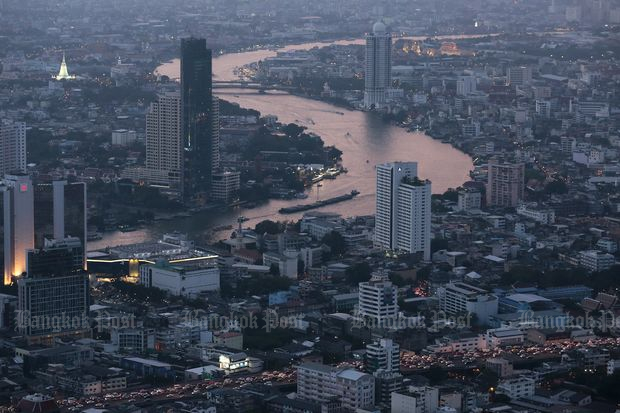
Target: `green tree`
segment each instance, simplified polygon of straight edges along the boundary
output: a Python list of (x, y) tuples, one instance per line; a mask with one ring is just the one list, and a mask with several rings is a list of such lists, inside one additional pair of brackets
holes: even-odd
[(346, 278), (348, 282), (352, 284), (356, 284), (370, 280), (372, 270), (370, 266), (367, 262), (361, 262), (353, 265), (346, 270)]
[(258, 223), (255, 227), (255, 232), (258, 234), (269, 234), (273, 235), (282, 232), (282, 226), (280, 223), (269, 220), (265, 220)]
[(548, 194), (564, 194), (568, 193), (568, 188), (565, 182), (558, 180), (554, 180), (556, 181), (549, 182), (545, 187), (545, 192)]
[(324, 236), (322, 239), (322, 243), (323, 243), (329, 247), (333, 255), (343, 255), (346, 250), (346, 244), (343, 236), (339, 232), (333, 231)]

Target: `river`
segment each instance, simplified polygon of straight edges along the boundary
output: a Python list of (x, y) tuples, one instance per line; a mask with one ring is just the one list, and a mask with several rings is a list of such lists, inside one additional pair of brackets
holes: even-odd
[[(342, 174), (334, 180), (324, 180), (321, 189), (315, 186), (308, 191), (308, 200), (274, 200), (252, 209), (240, 209), (224, 212), (202, 212), (190, 217), (158, 222), (149, 227), (126, 233), (116, 232), (105, 233), (103, 239), (88, 243), (91, 250), (117, 245), (142, 242), (155, 239), (165, 232), (176, 230), (195, 236), (201, 235), (210, 228), (229, 224), (234, 225), (238, 216), (242, 215), (249, 219), (244, 225), (251, 226), (264, 219), (279, 220), (297, 220), (302, 214), (281, 215), (277, 211), (284, 206), (313, 202), (318, 198), (323, 199), (347, 193), (354, 189), (360, 190), (360, 194), (352, 200), (329, 206), (322, 209), (348, 216), (373, 214), (375, 206), (375, 177), (374, 168), (376, 164), (393, 161), (417, 161), (419, 165), (419, 175), (432, 181), (433, 193), (442, 193), (449, 188), (457, 187), (467, 180), (469, 172), (472, 168), (472, 160), (468, 155), (423, 133), (409, 133), (405, 129), (385, 123), (376, 116), (368, 113), (346, 109), (321, 101), (299, 97), (283, 92), (272, 91), (262, 95), (249, 90), (226, 89), (214, 92), (224, 99), (260, 111), (262, 115), (272, 114), (277, 116), (280, 122), (301, 124), (321, 136), (326, 145), (334, 145), (343, 151), (342, 163), (348, 170), (348, 174)], [(235, 68), (276, 55), (276, 50), (258, 50), (246, 52), (224, 54), (213, 59), (214, 79), (219, 80), (236, 80)], [(160, 65), (156, 72), (174, 79), (179, 78), (179, 59)], [(286, 46), (279, 50), (309, 49), (335, 43), (310, 43)], [(364, 39), (335, 41), (338, 44), (362, 44)], [(221, 237), (229, 235), (230, 229), (216, 234)], [(445, 39), (460, 38), (464, 36), (446, 36)], [(418, 40), (424, 37), (411, 38)]]

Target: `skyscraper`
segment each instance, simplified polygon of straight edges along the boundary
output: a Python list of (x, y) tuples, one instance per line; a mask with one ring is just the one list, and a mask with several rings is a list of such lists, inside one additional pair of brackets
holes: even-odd
[[(10, 284), (13, 277), (20, 277), (26, 270), (26, 259), (27, 251), (44, 247), (46, 239), (52, 239), (61, 240), (67, 237), (73, 237), (79, 241), (83, 251), (87, 251), (86, 183), (68, 183), (64, 181), (55, 181), (50, 184), (39, 184), (33, 185), (28, 175), (6, 175), (0, 190), (3, 194), (2, 199), (4, 236), (3, 240), (4, 276), (4, 284)], [(82, 269), (86, 270), (86, 258), (82, 253)]]
[(501, 163), (496, 159), (490, 159), (488, 165), (487, 183), (486, 194), (487, 206), (516, 207), (524, 197), (524, 164), (520, 163), (515, 164), (507, 163)]
[(46, 240), (42, 249), (32, 249), (27, 252), (27, 275), (18, 279), (18, 330), (25, 335), (31, 344), (35, 343), (52, 344), (55, 338), (65, 336), (82, 337), (90, 335), (90, 329), (88, 315), (90, 303), (90, 298), (88, 274), (82, 268), (84, 254), (80, 240), (76, 238), (67, 238), (60, 240)]
[(391, 35), (387, 32), (385, 24), (378, 22), (373, 25), (373, 33), (366, 36), (365, 86), (364, 101), (364, 107), (367, 109), (379, 108), (384, 105), (387, 99), (387, 95), (392, 83), (391, 76), (391, 56), (392, 40)]
[(184, 195), (186, 199), (195, 198), (210, 191), (212, 174), (219, 168), (219, 103), (212, 93), (212, 55), (211, 50), (206, 48), (206, 39), (186, 38), (181, 41), (181, 89), (182, 111), (182, 129), (185, 153), (184, 168)]
[(9, 175), (5, 176), (4, 184), (1, 189), (3, 193), (4, 243), (4, 285), (11, 284), (14, 276), (21, 276), (26, 270), (26, 252), (34, 247), (34, 212), (33, 204), (34, 192), (31, 181), (28, 175)]
[(15, 122), (4, 119), (0, 121), (0, 175), (11, 173), (24, 173), (26, 170), (26, 124), (22, 122)]
[(146, 169), (154, 171), (153, 177), (159, 176), (163, 182), (158, 182), (153, 178), (149, 183), (165, 185), (182, 193), (183, 173), (183, 147), (181, 113), (181, 96), (179, 92), (169, 92), (159, 96), (157, 101), (152, 103), (146, 116)]
[[(87, 251), (86, 184), (81, 182), (71, 183), (64, 181), (55, 181), (50, 184), (34, 184), (34, 248), (43, 248), (46, 239), (52, 239), (61, 240), (67, 237), (77, 238), (81, 243), (83, 251)], [(84, 255), (82, 268), (86, 270), (86, 259)]]
[(413, 253), (422, 253), (425, 260), (430, 260), (431, 216), (431, 184), (429, 180), (423, 181), (417, 178), (417, 162), (396, 162), (383, 164), (377, 166), (375, 233), (375, 244), (385, 249)]

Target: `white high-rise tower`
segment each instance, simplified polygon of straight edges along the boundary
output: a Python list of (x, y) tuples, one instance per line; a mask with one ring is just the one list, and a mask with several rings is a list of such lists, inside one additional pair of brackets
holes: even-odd
[(182, 190), (183, 156), (183, 148), (181, 122), (181, 97), (179, 92), (169, 92), (159, 96), (157, 101), (152, 103), (146, 116), (146, 169), (152, 172), (150, 181), (156, 181), (158, 176), (163, 182), (154, 182), (159, 184), (168, 185), (172, 188)]
[(366, 36), (366, 52), (364, 105), (366, 109), (370, 109), (379, 108), (384, 105), (387, 99), (388, 92), (391, 87), (391, 56), (392, 40), (391, 36), (387, 31), (385, 24), (381, 22), (376, 22), (373, 27), (373, 33)]
[(417, 178), (417, 162), (395, 162), (377, 165), (376, 170), (377, 181), (376, 191), (375, 244), (385, 249), (413, 253), (423, 253), (424, 260), (430, 260), (431, 216), (431, 184), (429, 180), (424, 181)]

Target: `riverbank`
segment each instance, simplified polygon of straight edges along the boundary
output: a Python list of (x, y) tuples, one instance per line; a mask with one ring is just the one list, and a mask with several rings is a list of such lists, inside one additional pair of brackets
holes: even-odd
[[(469, 179), (469, 171), (473, 168), (472, 160), (468, 155), (421, 132), (409, 133), (403, 128), (385, 122), (370, 113), (340, 107), (320, 101), (292, 95), (285, 92), (270, 92), (262, 95), (255, 91), (240, 89), (226, 89), (220, 96), (243, 107), (255, 109), (266, 115), (275, 115), (281, 123), (297, 123), (320, 136), (327, 145), (335, 145), (343, 152), (342, 163), (349, 171), (337, 178), (324, 180), (320, 189), (316, 186), (308, 189), (308, 199), (326, 199), (336, 197), (356, 189), (361, 193), (353, 199), (318, 209), (339, 214), (344, 217), (370, 215), (375, 213), (375, 164), (397, 161), (418, 161), (420, 175), (433, 182), (433, 193), (440, 194), (451, 188), (456, 188)], [(297, 204), (294, 200), (271, 200), (252, 209), (235, 208), (227, 211), (199, 212), (190, 217), (158, 222), (151, 226), (134, 232), (104, 234), (103, 239), (88, 245), (95, 249), (107, 246), (142, 242), (160, 238), (164, 232), (178, 231), (186, 233), (194, 239), (204, 238), (209, 228), (226, 227), (242, 216), (248, 219), (244, 225), (253, 226), (264, 219), (282, 220), (279, 209)], [(233, 69), (275, 55), (277, 51), (263, 50), (223, 55), (213, 59), (214, 78), (221, 80), (237, 80)], [(173, 79), (179, 76), (179, 60), (160, 65), (156, 71)], [(214, 233), (210, 239), (217, 240), (230, 236), (230, 231), (223, 230)], [(303, 211), (285, 216), (290, 220), (297, 220), (303, 216)], [(290, 47), (307, 49), (315, 47), (316, 42)], [(364, 39), (357, 39), (361, 44)]]

